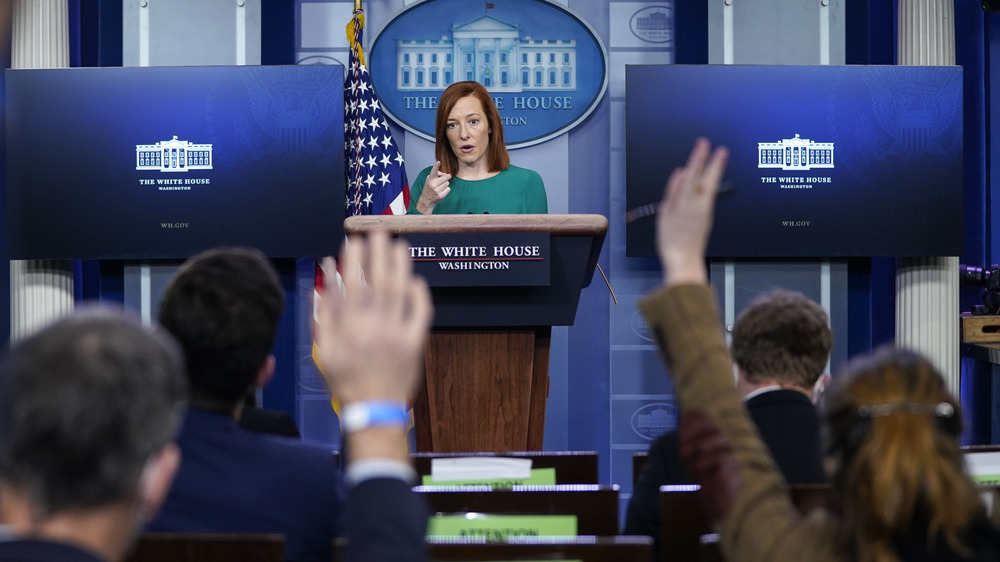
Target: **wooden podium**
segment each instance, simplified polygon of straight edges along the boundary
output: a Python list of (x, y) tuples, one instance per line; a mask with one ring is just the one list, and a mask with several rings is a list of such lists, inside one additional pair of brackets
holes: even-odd
[(453, 233), (479, 234), (528, 232), (547, 233), (549, 240), (549, 284), (545, 286), (431, 286), (435, 309), (434, 327), (426, 350), (424, 388), (414, 399), (413, 405), (417, 451), (430, 452), (527, 451), (542, 449), (548, 377), (551, 326), (573, 324), (581, 290), (590, 284), (607, 230), (607, 219), (599, 215), (550, 214), (546, 215), (460, 215), (354, 216), (344, 222), (345, 233), (350, 236), (381, 228), (399, 236)]

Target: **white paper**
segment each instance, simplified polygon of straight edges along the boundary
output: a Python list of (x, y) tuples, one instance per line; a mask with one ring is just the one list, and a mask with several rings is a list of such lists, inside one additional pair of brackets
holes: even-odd
[(532, 460), (506, 457), (448, 457), (431, 459), (431, 477), (437, 482), (472, 480), (511, 479), (527, 479), (531, 476)]
[(964, 456), (969, 473), (973, 476), (991, 476), (1000, 475), (1000, 452), (966, 452)]

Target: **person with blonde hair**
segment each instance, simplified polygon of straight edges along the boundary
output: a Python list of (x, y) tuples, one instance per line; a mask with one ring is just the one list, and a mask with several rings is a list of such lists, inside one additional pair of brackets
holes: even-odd
[(1000, 560), (1000, 530), (990, 522), (973, 482), (965, 472), (957, 440), (962, 425), (958, 402), (947, 391), (941, 376), (926, 359), (911, 351), (885, 348), (851, 363), (828, 391), (825, 421), (831, 481), (831, 506), (800, 517), (794, 507), (787, 487), (751, 423), (732, 384), (731, 368), (712, 292), (708, 285), (704, 253), (711, 228), (713, 205), (729, 154), (725, 148), (712, 149), (706, 139), (698, 139), (686, 165), (671, 174), (657, 215), (656, 246), (664, 271), (664, 286), (643, 300), (639, 305), (672, 371), (680, 409), (680, 451), (700, 487), (704, 508), (717, 525), (725, 558), (736, 561), (793, 561)]
[(408, 214), (547, 214), (547, 199), (543, 181), (537, 172), (512, 165), (504, 141), (503, 124), (494, 100), (485, 87), (473, 80), (453, 83), (443, 93), (438, 103), (435, 126), (435, 164), (421, 171), (413, 183)]

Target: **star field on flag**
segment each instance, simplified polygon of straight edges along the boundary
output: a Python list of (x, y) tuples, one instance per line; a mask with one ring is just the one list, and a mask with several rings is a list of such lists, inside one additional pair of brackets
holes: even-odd
[(410, 194), (402, 157), (393, 139), (367, 69), (362, 50), (362, 39), (364, 20), (362, 12), (358, 10), (348, 28), (348, 36), (351, 43), (351, 49), (345, 84), (345, 151), (347, 182), (346, 197), (346, 216), (381, 214), (405, 214), (410, 200)]

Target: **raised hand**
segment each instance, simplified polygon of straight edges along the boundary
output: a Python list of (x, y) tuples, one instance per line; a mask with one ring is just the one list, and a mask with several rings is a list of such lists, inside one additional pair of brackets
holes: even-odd
[(668, 285), (684, 283), (707, 283), (704, 255), (711, 229), (714, 203), (723, 175), (728, 157), (728, 150), (724, 147), (718, 147), (712, 152), (708, 139), (698, 138), (685, 166), (675, 169), (667, 183), (664, 195), (657, 212), (656, 235), (656, 245), (664, 272), (664, 283)]
[(436, 161), (430, 172), (425, 180), (422, 192), (416, 207), (419, 212), (423, 214), (431, 214), (435, 206), (450, 193), (450, 180), (453, 175), (440, 172), (440, 161)]
[[(344, 290), (342, 295), (331, 281), (319, 304), (316, 334), (318, 357), (333, 394), (344, 405), (357, 401), (387, 401), (403, 403), (410, 399), (420, 380), (424, 347), (433, 313), (430, 292), (424, 280), (413, 274), (407, 245), (399, 241), (392, 241), (385, 232), (373, 232), (365, 239), (353, 239), (341, 249), (341, 261)], [(324, 269), (328, 275), (336, 269), (335, 261), (328, 257), (324, 262)]]

